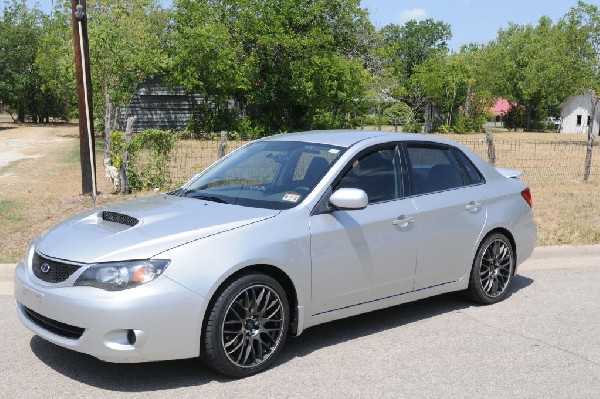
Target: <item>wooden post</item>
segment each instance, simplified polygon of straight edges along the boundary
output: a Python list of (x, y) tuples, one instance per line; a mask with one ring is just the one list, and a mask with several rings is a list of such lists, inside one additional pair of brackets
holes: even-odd
[(80, 157), (82, 176), (82, 194), (92, 194), (95, 204), (96, 198), (95, 148), (93, 124), (93, 115), (92, 92), (91, 75), (89, 65), (89, 51), (87, 33), (87, 19), (85, 11), (85, 0), (71, 0), (75, 59), (78, 100), (79, 120), (80, 152)]
[(595, 90), (590, 90), (592, 107), (591, 112), (590, 122), (588, 125), (588, 137), (586, 151), (586, 155), (583, 180), (587, 182), (589, 179), (591, 168), (592, 159), (594, 142), (595, 142), (595, 137), (593, 129), (596, 118), (597, 104), (598, 106), (599, 99)]
[(491, 165), (495, 165), (496, 159), (495, 146), (493, 140), (493, 134), (488, 131), (486, 131), (486, 139), (488, 150), (488, 160)]
[(227, 147), (227, 132), (223, 130), (220, 134), (220, 141), (218, 147), (218, 159), (220, 159), (224, 157), (226, 153)]
[(127, 172), (127, 168), (130, 158), (129, 149), (129, 145), (131, 140), (133, 125), (138, 116), (134, 116), (127, 119), (125, 138), (125, 149), (121, 165), (120, 174), (120, 182), (121, 194), (129, 194), (129, 189)]

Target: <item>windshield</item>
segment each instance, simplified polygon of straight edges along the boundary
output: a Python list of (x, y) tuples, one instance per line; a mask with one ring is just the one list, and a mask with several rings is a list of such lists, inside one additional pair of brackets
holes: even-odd
[(344, 148), (321, 144), (286, 141), (258, 141), (240, 149), (200, 175), (197, 179), (172, 194), (223, 203), (252, 207), (282, 210), (292, 208), (302, 201), (312, 190), (343, 152)]

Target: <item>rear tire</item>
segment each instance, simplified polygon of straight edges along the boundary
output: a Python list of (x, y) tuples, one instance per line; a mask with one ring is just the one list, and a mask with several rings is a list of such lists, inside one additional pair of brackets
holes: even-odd
[(467, 297), (477, 302), (484, 304), (492, 304), (503, 300), (508, 294), (513, 275), (515, 264), (515, 258), (513, 246), (508, 238), (504, 235), (500, 233), (495, 233), (485, 238), (480, 245), (475, 257), (470, 277), (469, 285), (465, 293)]
[(201, 340), (203, 362), (213, 369), (229, 376), (238, 378), (252, 375), (262, 372), (274, 362), (283, 347), (287, 335), (289, 323), (289, 306), (285, 291), (276, 280), (265, 274), (255, 273), (242, 276), (228, 285), (218, 296), (208, 314)]

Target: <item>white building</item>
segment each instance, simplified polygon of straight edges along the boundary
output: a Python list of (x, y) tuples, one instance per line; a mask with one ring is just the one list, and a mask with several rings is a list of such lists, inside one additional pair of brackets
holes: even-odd
[(600, 107), (600, 102), (598, 103), (596, 111), (596, 118), (592, 118), (591, 113), (592, 104), (591, 101), (591, 95), (589, 92), (582, 95), (575, 95), (569, 98), (560, 104), (562, 124), (560, 131), (562, 133), (577, 134), (587, 134), (589, 125), (594, 119), (593, 132), (595, 135), (599, 135)]

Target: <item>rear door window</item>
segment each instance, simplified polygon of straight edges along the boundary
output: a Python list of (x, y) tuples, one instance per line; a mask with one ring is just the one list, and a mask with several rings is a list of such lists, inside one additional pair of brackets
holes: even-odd
[(406, 144), (406, 150), (409, 167), (409, 176), (414, 194), (424, 194), (457, 188), (465, 185), (465, 175), (449, 147), (443, 146), (413, 144)]

